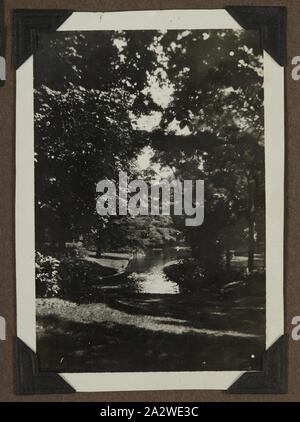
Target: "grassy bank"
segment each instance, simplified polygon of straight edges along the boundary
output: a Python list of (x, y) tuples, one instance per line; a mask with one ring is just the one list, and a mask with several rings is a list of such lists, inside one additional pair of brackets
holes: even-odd
[(109, 295), (97, 303), (78, 304), (60, 299), (37, 299), (37, 346), (42, 370), (59, 372), (152, 371), (223, 370), (251, 370), (260, 369), (261, 361), (260, 357), (264, 349), (265, 339), (264, 333), (265, 321), (264, 300), (260, 296), (224, 295), (203, 293), (202, 296), (188, 294), (178, 295)]

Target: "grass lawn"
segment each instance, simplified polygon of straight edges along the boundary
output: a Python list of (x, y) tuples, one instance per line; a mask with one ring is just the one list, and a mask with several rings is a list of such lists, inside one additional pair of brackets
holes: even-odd
[(261, 368), (261, 355), (265, 348), (265, 323), (264, 296), (259, 292), (251, 291), (251, 286), (241, 293), (225, 294), (205, 292), (201, 295), (189, 294), (173, 295), (163, 294), (109, 294), (98, 298), (96, 303), (86, 303), (78, 304), (60, 299), (37, 299), (37, 348), (41, 369), (45, 371), (66, 372), (186, 371), (191, 370), (253, 370)]

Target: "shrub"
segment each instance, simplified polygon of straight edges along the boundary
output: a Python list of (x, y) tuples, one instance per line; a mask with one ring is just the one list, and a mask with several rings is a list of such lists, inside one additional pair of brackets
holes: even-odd
[(175, 264), (173, 264), (164, 267), (164, 271), (169, 279), (178, 283), (182, 291), (197, 291), (202, 288), (205, 283), (207, 283), (208, 278), (207, 274), (196, 259), (188, 258), (190, 259), (184, 259)]
[[(94, 291), (94, 286), (99, 285), (99, 277), (101, 274), (102, 267), (98, 264), (76, 259), (67, 256), (61, 261), (60, 274), (62, 281), (62, 297), (68, 300), (74, 301), (78, 303), (93, 301)], [(112, 269), (109, 273), (115, 273)]]
[(99, 278), (102, 276), (114, 275), (116, 271), (110, 268), (103, 267), (97, 263), (87, 261), (73, 256), (68, 251), (58, 259), (50, 256), (45, 256), (39, 252), (36, 252), (36, 297), (45, 298), (58, 297), (78, 303), (84, 303), (91, 302), (96, 299), (97, 288), (99, 285)]
[(39, 252), (36, 252), (35, 266), (36, 272), (36, 296), (44, 298), (57, 297), (61, 289), (60, 286), (60, 278), (59, 271), (60, 261), (52, 256), (48, 256), (44, 255)]
[(80, 259), (84, 257), (85, 256), (85, 252), (81, 244), (77, 243), (67, 243), (66, 245), (66, 249), (64, 253), (64, 256), (68, 258)]

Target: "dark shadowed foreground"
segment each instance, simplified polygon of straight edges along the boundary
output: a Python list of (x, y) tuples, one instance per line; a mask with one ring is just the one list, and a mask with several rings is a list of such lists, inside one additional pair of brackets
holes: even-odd
[(41, 364), (41, 370), (61, 372), (170, 371), (209, 370), (252, 370), (261, 368), (261, 357), (265, 347), (265, 301), (263, 291), (255, 283), (222, 293), (212, 293), (204, 290), (201, 294), (153, 294), (129, 293), (125, 288), (123, 294), (114, 294), (114, 286), (109, 287), (98, 303), (77, 304), (59, 299), (37, 299), (37, 314), (38, 354)]

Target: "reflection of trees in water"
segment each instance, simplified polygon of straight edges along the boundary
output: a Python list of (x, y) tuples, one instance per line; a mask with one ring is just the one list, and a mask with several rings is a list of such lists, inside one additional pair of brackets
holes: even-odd
[(182, 249), (174, 247), (169, 247), (162, 249), (149, 251), (143, 256), (138, 256), (132, 260), (127, 270), (131, 273), (128, 277), (128, 288), (132, 291), (139, 293), (158, 294), (177, 294), (181, 292), (180, 286), (171, 278), (169, 278), (164, 270), (165, 267), (176, 263), (181, 259), (190, 256), (190, 252), (189, 248), (184, 248)]

